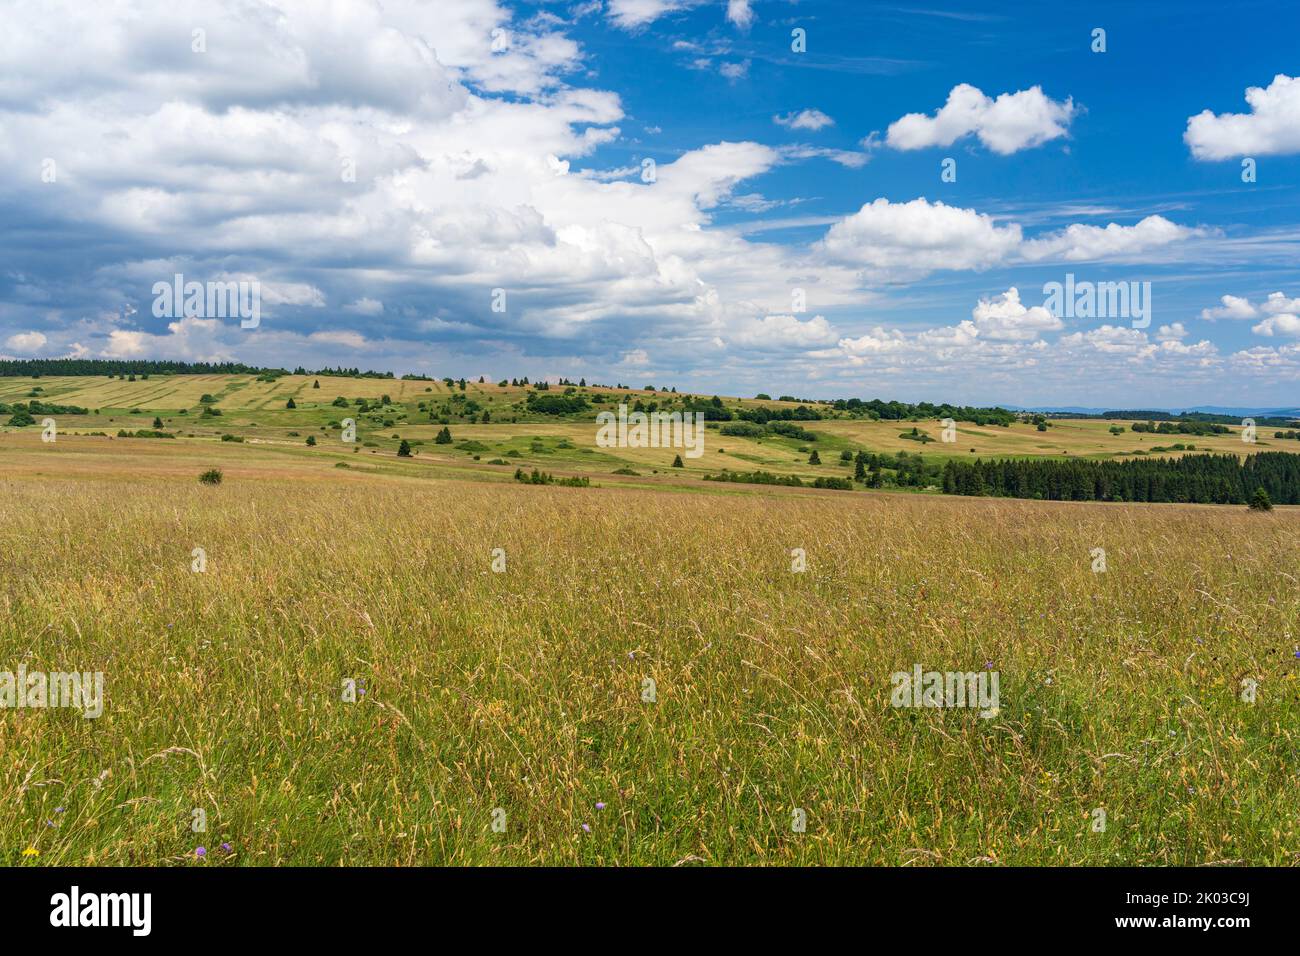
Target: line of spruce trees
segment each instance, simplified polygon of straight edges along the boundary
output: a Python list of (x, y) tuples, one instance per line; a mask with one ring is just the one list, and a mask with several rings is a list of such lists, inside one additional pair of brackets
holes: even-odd
[(1241, 458), (1228, 454), (1198, 454), (1175, 458), (1108, 460), (1003, 459), (999, 460), (950, 461), (943, 467), (942, 488), (947, 494), (1026, 498), (1052, 500), (1244, 504), (1252, 500), (1257, 490), (1263, 488), (1273, 504), (1300, 504), (1300, 455), (1284, 452), (1261, 452)]

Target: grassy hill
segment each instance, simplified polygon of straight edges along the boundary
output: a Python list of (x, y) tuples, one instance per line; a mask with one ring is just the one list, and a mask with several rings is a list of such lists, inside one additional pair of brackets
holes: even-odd
[[(825, 404), (808, 405), (825, 419), (797, 423), (816, 436), (815, 442), (771, 434), (758, 437), (722, 434), (719, 422), (709, 423), (703, 455), (673, 469), (674, 448), (598, 448), (595, 414), (623, 403), (678, 411), (689, 401), (707, 402), (712, 398), (638, 389), (552, 386), (549, 390), (495, 383), (430, 381), (328, 376), (230, 374), (226, 375), (156, 375), (131, 381), (103, 376), (0, 377), (0, 405), (36, 402), (87, 408), (86, 415), (54, 414), (64, 464), (95, 460), (102, 469), (141, 458), (189, 467), (206, 462), (233, 467), (282, 469), (330, 467), (341, 461), (365, 469), (489, 481), (510, 480), (516, 467), (537, 467), (558, 475), (581, 475), (603, 481), (711, 491), (698, 479), (725, 469), (800, 476), (805, 479), (852, 476), (852, 462), (840, 460), (842, 453), (917, 454), (939, 462), (951, 457), (1125, 458), (1132, 455), (1177, 456), (1194, 450), (1241, 454), (1270, 447), (1300, 451), (1300, 442), (1275, 441), (1265, 428), (1255, 446), (1244, 445), (1236, 428), (1224, 436), (1172, 436), (1133, 433), (1129, 422), (1095, 419), (1061, 419), (1042, 432), (1029, 421), (1004, 426), (958, 422), (956, 443), (941, 442), (942, 425), (936, 420), (879, 421), (851, 415)], [(0, 427), (0, 445), (10, 469), (43, 468), (49, 463), (29, 458), (39, 448), (39, 427), (16, 428)], [(526, 401), (529, 392), (541, 396), (573, 395), (589, 405), (579, 413), (551, 415), (535, 411)], [(728, 409), (798, 409), (800, 403), (725, 397), (721, 404)], [(156, 449), (157, 439), (116, 437), (119, 432), (153, 431), (157, 419), (176, 447)], [(341, 442), (341, 421), (356, 420), (356, 444)], [(451, 445), (435, 445), (435, 437), (445, 426), (453, 435)], [(403, 439), (414, 449), (413, 458), (396, 458)], [(814, 447), (822, 463), (807, 462)], [(929, 441), (906, 438), (914, 430)]]

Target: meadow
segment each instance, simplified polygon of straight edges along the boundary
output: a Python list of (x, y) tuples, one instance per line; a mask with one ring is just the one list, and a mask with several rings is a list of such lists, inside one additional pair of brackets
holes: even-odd
[[(150, 430), (155, 420), (181, 443), (204, 449), (227, 434), (259, 447), (258, 464), (278, 457), (295, 470), (310, 461), (328, 467), (343, 460), (356, 467), (434, 476), (467, 475), (481, 481), (509, 480), (517, 466), (540, 467), (559, 475), (587, 475), (604, 483), (650, 487), (698, 487), (704, 474), (758, 469), (808, 479), (852, 476), (853, 463), (839, 459), (842, 452), (910, 453), (941, 462), (951, 457), (1125, 458), (1136, 454), (1159, 458), (1208, 451), (1243, 455), (1254, 450), (1300, 451), (1300, 442), (1274, 439), (1272, 428), (1260, 428), (1257, 444), (1243, 444), (1238, 426), (1219, 436), (1174, 436), (1131, 432), (1132, 421), (1057, 418), (1044, 433), (1027, 421), (1004, 426), (958, 422), (955, 443), (941, 442), (942, 424), (935, 420), (875, 421), (827, 412), (827, 419), (800, 423), (817, 435), (816, 443), (777, 435), (754, 437), (723, 434), (712, 421), (702, 457), (683, 457), (681, 468), (673, 468), (674, 450), (658, 448), (604, 448), (596, 446), (595, 410), (682, 397), (643, 389), (582, 388), (574, 391), (592, 400), (592, 410), (582, 415), (552, 416), (531, 413), (523, 406), (529, 387), (467, 381), (465, 389), (442, 381), (287, 375), (266, 382), (253, 375), (174, 375), (131, 381), (101, 377), (0, 377), (0, 405), (38, 400), (87, 408), (89, 415), (55, 416), (60, 431), (82, 449), (124, 431)], [(37, 429), (0, 429), (0, 441), (13, 442), (19, 468), (48, 461), (44, 456), (31, 463), (24, 451), (40, 452)], [(178, 450), (150, 450), (150, 439), (126, 439), (131, 449), (99, 452), (112, 456), (177, 456)], [(726, 398), (728, 408), (796, 409), (801, 402)], [(339, 422), (350, 415), (358, 424), (355, 444), (339, 441)], [(402, 439), (416, 451), (413, 459), (393, 460)], [(454, 443), (438, 447), (434, 438), (443, 427), (450, 428)], [(209, 395), (220, 417), (203, 417), (202, 396)], [(462, 414), (466, 399), (491, 418)], [(822, 463), (809, 464), (811, 449), (817, 448)], [(928, 442), (904, 437), (914, 429)], [(366, 412), (357, 411), (357, 401), (369, 403)]]
[[(1295, 864), (1300, 857), (1295, 778), (1300, 765), (1300, 509), (1039, 502), (711, 484), (695, 477), (722, 451), (713, 432), (704, 458), (670, 470), (661, 450), (593, 449), (590, 423), (452, 424), (455, 438), (521, 451), (503, 467), (432, 440), (436, 424), (395, 423), (373, 447), (341, 448), (321, 408), (283, 409), (290, 383), (200, 381), (133, 382), (40, 380), (49, 400), (97, 407), (98, 415), (71, 416), (53, 444), (30, 427), (0, 434), (0, 669), (103, 671), (106, 703), (97, 720), (66, 709), (0, 710), (0, 862), (17, 865), (832, 864), (856, 865)], [(891, 673), (924, 669), (998, 672), (999, 711), (891, 707)], [(223, 421), (179, 428), (177, 439), (122, 439), (81, 434), (176, 417), (219, 388)], [(322, 379), (322, 394), (421, 399), (443, 383)], [(786, 440), (725, 438), (727, 453), (766, 456), (804, 474), (816, 472)], [(521, 485), (512, 479), (515, 462), (593, 477), (591, 488)], [(900, 423), (813, 422), (848, 443)], [(1168, 442), (1166, 436), (1109, 435), (1102, 423), (1080, 423), (1081, 441)], [(427, 434), (414, 459), (396, 458), (391, 437)], [(1019, 425), (997, 431), (1031, 441), (1040, 433)], [(195, 480), (211, 466), (224, 471), (219, 486)], [(3, 381), (5, 402), (32, 384)], [(607, 474), (626, 461), (642, 475)]]

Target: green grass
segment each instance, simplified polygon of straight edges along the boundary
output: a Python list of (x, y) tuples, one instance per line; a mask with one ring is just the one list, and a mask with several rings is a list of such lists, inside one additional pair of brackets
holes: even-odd
[[(834, 493), (686, 495), (621, 488), (542, 488), (503, 484), (417, 480), (415, 469), (340, 471), (304, 456), (258, 472), (255, 449), (226, 444), (222, 486), (201, 487), (194, 468), (172, 475), (162, 450), (129, 479), (107, 472), (4, 482), (0, 506), (0, 668), (103, 670), (107, 710), (95, 721), (64, 711), (0, 711), (3, 862), (38, 864), (667, 864), (679, 863), (1090, 864), (1294, 863), (1300, 848), (1293, 781), (1300, 762), (1296, 668), (1298, 514), (1170, 506), (1073, 505)], [(989, 663), (1001, 674), (1001, 714), (891, 708), (890, 673), (911, 668), (979, 670)], [(365, 682), (357, 703), (341, 701), (342, 680)], [(1238, 698), (1245, 676), (1260, 681), (1256, 704)], [(1108, 549), (1108, 573), (1090, 571), (1094, 546)], [(792, 573), (790, 548), (807, 550), (808, 571)], [(192, 548), (206, 549), (207, 572), (191, 572)], [(193, 809), (207, 811), (208, 831), (190, 831)], [(1107, 811), (1107, 832), (1091, 832), (1093, 809)], [(807, 812), (807, 832), (791, 831), (793, 809)], [(495, 808), (507, 811), (506, 833), (491, 830)], [(491, 572), (494, 548), (505, 550), (506, 572)], [(642, 700), (646, 679), (655, 681), (656, 702)]]

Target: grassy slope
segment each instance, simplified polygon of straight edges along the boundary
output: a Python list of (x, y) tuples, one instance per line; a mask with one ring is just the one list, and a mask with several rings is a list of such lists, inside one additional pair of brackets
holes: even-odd
[[(43, 401), (85, 406), (97, 414), (56, 417), (63, 436), (73, 445), (86, 433), (150, 428), (156, 414), (183, 443), (198, 443), (206, 450), (187, 454), (201, 457), (224, 432), (239, 435), (271, 454), (298, 453), (329, 464), (351, 454), (391, 461), (401, 438), (417, 448), (417, 464), (429, 472), (474, 470), (479, 477), (492, 481), (502, 468), (486, 464), (494, 458), (509, 458), (509, 474), (519, 465), (613, 481), (608, 473), (623, 467), (640, 472), (640, 485), (679, 485), (726, 468), (739, 472), (760, 469), (806, 477), (852, 475), (851, 466), (838, 460), (841, 450), (920, 453), (929, 458), (988, 456), (1112, 457), (1142, 449), (1153, 455), (1181, 453), (1150, 451), (1180, 443), (1207, 450), (1239, 454), (1272, 448), (1300, 452), (1300, 443), (1272, 440), (1272, 429), (1261, 430), (1259, 443), (1245, 446), (1237, 433), (1214, 437), (1109, 434), (1110, 420), (1059, 420), (1044, 434), (1028, 424), (980, 427), (961, 422), (956, 445), (939, 442), (941, 425), (936, 421), (876, 422), (846, 418), (803, 424), (821, 437), (815, 445), (775, 436), (755, 440), (707, 430), (703, 457), (684, 460), (685, 469), (670, 469), (676, 449), (597, 448), (594, 412), (578, 420), (521, 414), (517, 405), (529, 391), (525, 388), (470, 383), (465, 394), (493, 414), (491, 424), (470, 424), (453, 416), (449, 425), (456, 443), (473, 440), (487, 447), (476, 454), (432, 443), (442, 425), (416, 406), (420, 401), (440, 405), (459, 390), (439, 382), (288, 376), (267, 384), (251, 376), (156, 376), (146, 381), (126, 382), (104, 378), (0, 378), (0, 402), (25, 401), (34, 385), (43, 388)], [(395, 403), (376, 420), (330, 404), (336, 398), (377, 400), (386, 393)], [(347, 416), (358, 420), (358, 446), (344, 446), (332, 425)], [(598, 390), (612, 401), (662, 400), (662, 393)], [(0, 429), (0, 452), (39, 431)], [(199, 399), (205, 392), (217, 398), (222, 417), (201, 419)], [(937, 440), (924, 444), (899, 437), (914, 426)], [(809, 466), (807, 449), (817, 447), (823, 464)], [(131, 440), (129, 454), (151, 454), (137, 447), (148, 440)], [(312, 450), (303, 446), (307, 435), (316, 435), (319, 444)], [(291, 396), (299, 408), (284, 408)], [(224, 459), (227, 448), (210, 453)], [(745, 405), (782, 403), (743, 401)]]

